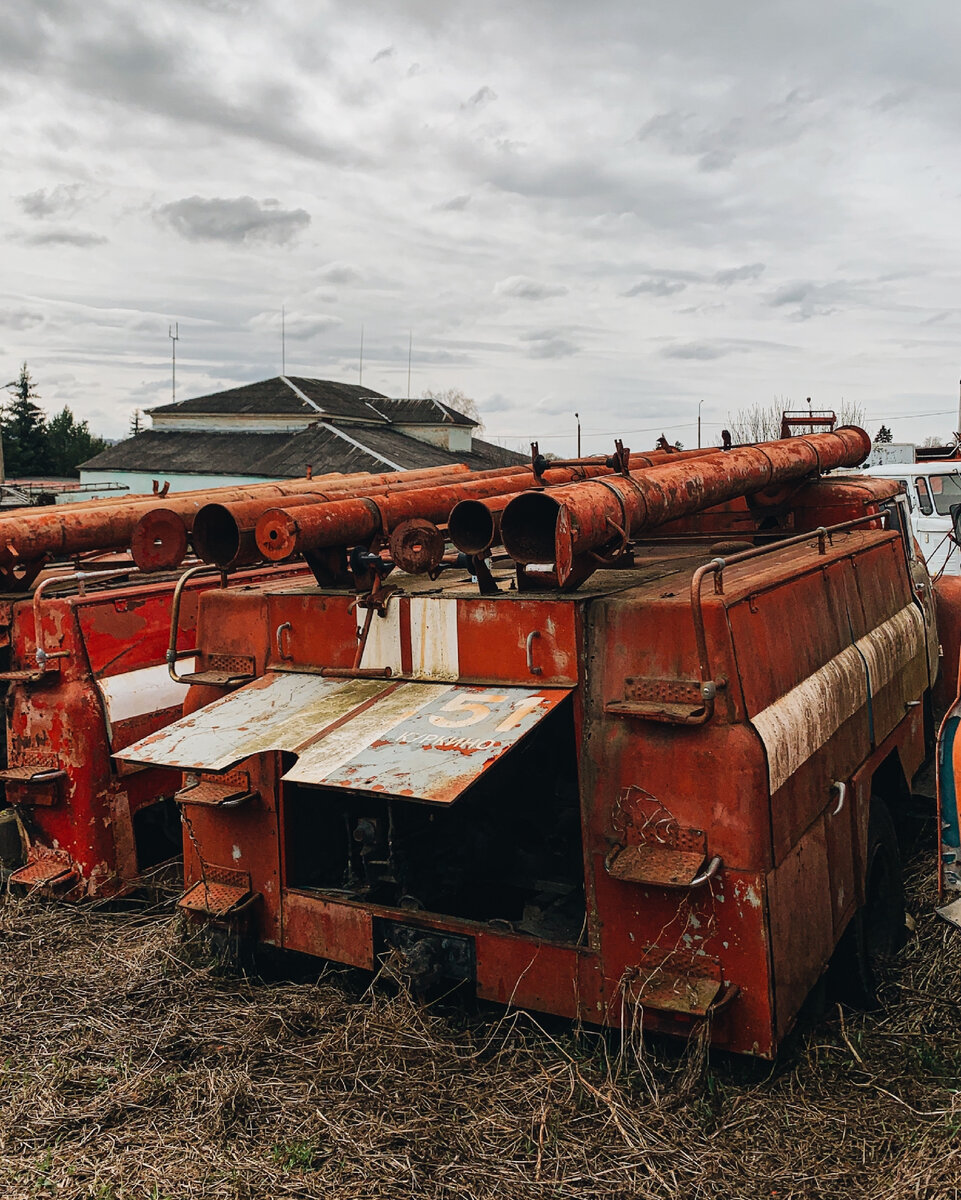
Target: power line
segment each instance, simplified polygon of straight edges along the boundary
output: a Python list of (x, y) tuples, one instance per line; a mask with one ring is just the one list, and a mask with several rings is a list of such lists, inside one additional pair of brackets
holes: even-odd
[[(612, 436), (623, 437), (658, 431), (674, 431), (696, 428), (696, 421), (666, 425), (661, 423), (634, 430), (612, 429), (582, 430), (583, 436)], [(957, 414), (957, 408), (919, 413), (888, 414), (870, 415), (864, 417), (864, 421), (888, 421), (951, 415)], [(568, 438), (574, 435), (563, 433), (537, 434), (537, 440), (541, 441)], [(524, 438), (528, 435), (521, 433), (494, 433), (485, 431), (487, 437), (512, 438)], [(719, 421), (704, 420), (702, 424), (721, 428), (731, 425), (731, 420)]]

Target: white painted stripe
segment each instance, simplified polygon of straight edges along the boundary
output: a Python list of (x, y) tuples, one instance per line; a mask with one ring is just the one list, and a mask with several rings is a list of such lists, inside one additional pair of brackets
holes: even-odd
[(309, 397), (288, 378), (282, 375), (280, 377), (283, 383), (287, 385), (294, 393), (316, 412), (322, 413), (326, 411)]
[[(409, 613), (412, 665), (409, 673), (413, 678), (454, 682), (459, 678), (459, 664), (457, 600), (449, 598), (415, 596), (409, 599)], [(408, 619), (403, 606), (394, 602), (389, 605), (386, 617), (373, 616), (360, 666), (367, 668), (390, 668), (395, 675), (403, 673), (401, 650), (401, 622)], [(358, 632), (363, 628), (367, 611), (359, 607), (355, 610)]]
[(325, 421), (317, 423), (351, 445), (383, 463), (392, 469), (398, 471), (403, 471), (408, 469), (394, 462), (357, 440), (351, 437), (338, 428)]
[(856, 643), (867, 664), (870, 690), (873, 695), (890, 681), (903, 665), (925, 650), (925, 634), (922, 614), (916, 606), (909, 605)]
[[(103, 697), (108, 720), (111, 724), (174, 707), (181, 707), (187, 692), (186, 686), (175, 682), (170, 678), (166, 663), (156, 665), (100, 679), (97, 683)], [(195, 657), (178, 661), (178, 669), (184, 674), (195, 670)]]
[(411, 597), (410, 602), (412, 661), (412, 673), (415, 677), (456, 681), (459, 676), (459, 660), (457, 606), (456, 599), (432, 597)]
[(867, 704), (869, 694), (876, 694), (907, 664), (924, 651), (923, 621), (915, 605), (909, 605), (839, 654), (752, 719), (752, 723), (764, 743), (767, 752), (770, 791), (775, 792), (856, 713)]
[[(393, 674), (400, 674), (402, 670), (400, 626), (402, 606), (395, 600), (388, 604), (386, 616), (382, 617), (375, 613), (372, 618), (360, 665), (363, 668), (381, 669), (389, 666)], [(367, 617), (367, 610), (358, 606), (355, 610), (358, 632), (360, 633)]]

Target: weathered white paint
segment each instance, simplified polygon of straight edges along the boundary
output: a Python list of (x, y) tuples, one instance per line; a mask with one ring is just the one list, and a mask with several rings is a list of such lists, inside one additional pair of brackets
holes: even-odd
[(822, 746), (838, 731), (842, 724), (867, 704), (869, 695), (877, 692), (911, 661), (924, 653), (923, 619), (915, 605), (909, 605), (853, 645), (846, 648), (806, 679), (754, 717), (751, 722), (764, 743), (767, 753), (770, 791), (775, 792)]
[[(398, 674), (402, 671), (400, 626), (403, 618), (401, 607), (396, 600), (388, 604), (387, 613), (382, 617), (376, 614), (372, 617), (360, 664), (362, 668), (384, 669), (389, 667), (394, 674)], [(360, 633), (367, 617), (367, 610), (359, 607), (355, 609), (358, 631)]]
[(459, 661), (457, 603), (456, 599), (435, 597), (412, 597), (410, 601), (410, 612), (412, 659), (412, 673), (415, 677), (448, 680), (456, 680), (459, 675)]
[[(408, 620), (412, 658), (412, 666), (409, 674), (416, 678), (455, 681), (459, 675), (457, 604), (456, 599), (436, 597), (411, 597), (408, 608), (394, 601), (390, 603), (385, 618), (376, 615), (372, 618), (360, 666), (367, 668), (390, 668), (394, 674), (402, 673), (402, 627)], [(359, 607), (356, 611), (357, 628), (361, 630), (366, 619), (366, 610)]]
[[(171, 680), (165, 663), (99, 679), (97, 683), (103, 698), (108, 720), (111, 724), (174, 707), (182, 706), (186, 693), (186, 687)], [(178, 662), (178, 669), (182, 674), (195, 670), (196, 658), (188, 658)]]
[(442, 684), (410, 683), (401, 685), (396, 691), (382, 697), (366, 711), (353, 717), (345, 724), (306, 747), (295, 765), (282, 777), (292, 782), (316, 784), (369, 748), (372, 742), (384, 737), (398, 726), (411, 719), (426, 706), (439, 700), (454, 689)]
[(246, 757), (275, 750), (296, 752), (358, 706), (382, 693), (390, 684), (384, 680), (340, 680), (305, 674), (272, 672), (221, 699), (124, 749), (115, 756), (127, 761), (216, 772), (225, 770)]

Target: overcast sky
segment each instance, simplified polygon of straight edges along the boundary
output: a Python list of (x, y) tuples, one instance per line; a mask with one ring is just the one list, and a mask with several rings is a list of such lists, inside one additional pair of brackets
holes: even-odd
[(355, 381), (364, 326), (363, 383), (390, 395), (407, 395), (408, 331), (414, 335), (411, 392), (458, 387), (477, 399), (489, 435), (513, 445), (536, 436), (545, 449), (572, 451), (575, 410), (581, 412), (585, 450), (603, 450), (617, 433), (641, 450), (662, 431), (694, 446), (699, 400), (707, 443), (741, 406), (812, 398), (815, 406), (862, 405), (872, 434), (883, 419), (903, 441), (957, 428), (961, 314), (961, 6), (948, 0), (763, 0), (484, 0), (329, 1), (168, 0), (160, 6), (121, 0), (13, 0), (0, 6), (0, 144), (4, 184), (0, 208), (0, 367), (7, 381), (26, 358), (48, 412), (68, 404), (103, 435), (124, 435), (131, 412), (171, 398), (169, 322), (179, 321), (178, 399), (281, 373), (280, 307), (287, 306), (287, 373)]

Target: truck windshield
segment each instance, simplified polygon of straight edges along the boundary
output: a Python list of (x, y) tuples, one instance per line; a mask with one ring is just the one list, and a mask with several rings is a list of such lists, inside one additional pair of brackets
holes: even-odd
[(961, 477), (956, 472), (948, 475), (933, 475), (929, 476), (930, 489), (938, 514), (948, 516), (950, 512), (951, 505), (961, 502)]

